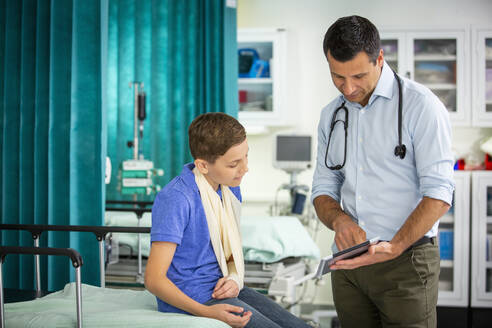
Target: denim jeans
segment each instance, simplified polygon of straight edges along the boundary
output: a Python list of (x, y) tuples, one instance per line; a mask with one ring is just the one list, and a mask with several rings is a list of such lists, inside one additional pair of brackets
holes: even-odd
[(212, 299), (206, 302), (205, 305), (224, 304), (229, 304), (242, 307), (246, 311), (251, 311), (252, 315), (250, 320), (246, 326), (246, 328), (295, 328), (309, 327), (304, 321), (298, 318), (283, 308), (278, 304), (269, 298), (248, 287), (244, 287), (240, 292), (237, 298), (217, 299)]

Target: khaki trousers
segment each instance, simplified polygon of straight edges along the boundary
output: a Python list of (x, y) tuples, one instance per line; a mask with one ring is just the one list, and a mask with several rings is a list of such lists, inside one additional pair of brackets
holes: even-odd
[(389, 261), (359, 268), (352, 270), (338, 270), (331, 273), (334, 302), (342, 328), (381, 327), (436, 328), (436, 309), (438, 293), (438, 283), (440, 268), (439, 250), (437, 245), (433, 245), (429, 243), (415, 247), (402, 253), (399, 257)]

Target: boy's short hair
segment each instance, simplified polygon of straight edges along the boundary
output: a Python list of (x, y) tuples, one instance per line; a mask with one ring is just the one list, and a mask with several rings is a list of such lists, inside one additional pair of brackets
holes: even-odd
[(246, 132), (243, 126), (233, 117), (223, 113), (205, 113), (195, 118), (190, 125), (188, 129), (189, 143), (190, 151), (194, 159), (202, 159), (213, 164), (219, 156), (223, 155), (233, 146), (242, 143), (246, 138)]

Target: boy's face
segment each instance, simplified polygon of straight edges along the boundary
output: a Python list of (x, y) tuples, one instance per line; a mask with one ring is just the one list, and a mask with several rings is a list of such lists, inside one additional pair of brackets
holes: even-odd
[(231, 147), (224, 155), (218, 157), (214, 163), (212, 164), (204, 160), (200, 159), (195, 160), (195, 164), (202, 174), (203, 174), (214, 190), (218, 189), (219, 185), (224, 185), (232, 187), (239, 186), (244, 175), (248, 170), (248, 154), (249, 148), (246, 138), (242, 143)]

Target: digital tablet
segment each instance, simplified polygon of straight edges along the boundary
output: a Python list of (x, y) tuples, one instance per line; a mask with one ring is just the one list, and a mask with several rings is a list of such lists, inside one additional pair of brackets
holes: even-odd
[(379, 237), (374, 237), (376, 238), (371, 239), (359, 244), (343, 250), (327, 257), (321, 259), (316, 272), (315, 278), (319, 278), (323, 275), (332, 271), (329, 267), (335, 262), (344, 259), (350, 259), (358, 256), (366, 252), (369, 248), (369, 246), (379, 243)]

